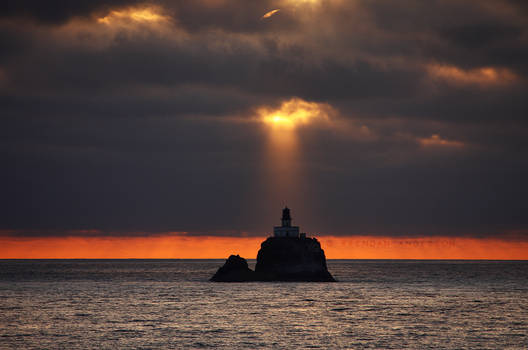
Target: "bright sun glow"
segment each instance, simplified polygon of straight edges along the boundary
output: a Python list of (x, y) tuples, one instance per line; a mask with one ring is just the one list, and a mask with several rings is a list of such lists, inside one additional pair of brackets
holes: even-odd
[(286, 0), (286, 2), (292, 4), (297, 5), (308, 4), (312, 4), (320, 2), (320, 0)]
[(161, 14), (160, 13), (159, 9), (153, 8), (127, 8), (129, 9), (116, 10), (110, 11), (110, 13), (104, 17), (98, 18), (98, 22), (107, 24), (111, 24), (113, 22), (121, 20), (129, 20), (137, 22), (157, 22), (164, 21), (168, 20), (168, 17)]
[(275, 109), (267, 107), (262, 107), (257, 110), (260, 121), (275, 128), (289, 129), (293, 129), (301, 125), (306, 125), (316, 123), (329, 123), (329, 118), (330, 106), (324, 104), (312, 102), (308, 102), (298, 98), (294, 98), (283, 102), (279, 107)]

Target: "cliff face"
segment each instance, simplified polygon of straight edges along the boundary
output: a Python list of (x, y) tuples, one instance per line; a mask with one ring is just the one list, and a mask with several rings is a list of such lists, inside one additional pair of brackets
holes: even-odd
[(262, 244), (257, 256), (257, 264), (254, 272), (248, 268), (247, 262), (241, 257), (232, 255), (211, 279), (211, 281), (224, 282), (265, 281), (294, 281), (317, 282), (334, 282), (335, 280), (327, 270), (325, 254), (316, 238), (312, 238), (269, 237)]
[(260, 281), (313, 281), (330, 282), (335, 280), (327, 270), (325, 254), (316, 238), (299, 238), (277, 237), (270, 237), (261, 244), (261, 248), (258, 253), (255, 271)]

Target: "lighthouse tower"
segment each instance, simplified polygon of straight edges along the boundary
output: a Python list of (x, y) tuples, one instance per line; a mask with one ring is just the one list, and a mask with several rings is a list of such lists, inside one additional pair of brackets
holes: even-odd
[(290, 210), (287, 206), (282, 210), (281, 226), (274, 226), (274, 237), (290, 237), (299, 238), (299, 226), (291, 226), (291, 219)]
[(286, 206), (283, 210), (281, 221), (282, 225), (282, 227), (291, 227), (291, 220), (290, 209), (287, 207)]

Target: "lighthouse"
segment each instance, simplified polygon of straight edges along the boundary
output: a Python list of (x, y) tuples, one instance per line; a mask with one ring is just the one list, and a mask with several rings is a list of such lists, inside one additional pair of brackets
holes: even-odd
[(299, 238), (299, 226), (291, 226), (291, 221), (292, 221), (289, 208), (285, 207), (282, 211), (281, 226), (274, 226), (274, 237), (286, 237)]

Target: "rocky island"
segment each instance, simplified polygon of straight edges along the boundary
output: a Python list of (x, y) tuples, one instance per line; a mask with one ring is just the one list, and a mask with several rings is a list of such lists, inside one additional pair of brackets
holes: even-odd
[(238, 255), (231, 255), (212, 277), (210, 281), (221, 282), (275, 281), (324, 282), (335, 282), (334, 278), (327, 270), (325, 254), (316, 238), (306, 237), (305, 233), (299, 233), (299, 226), (291, 226), (290, 211), (287, 207), (283, 209), (282, 226), (274, 227), (274, 236), (266, 239), (262, 244), (257, 256), (257, 262), (254, 271), (249, 268), (246, 260)]

